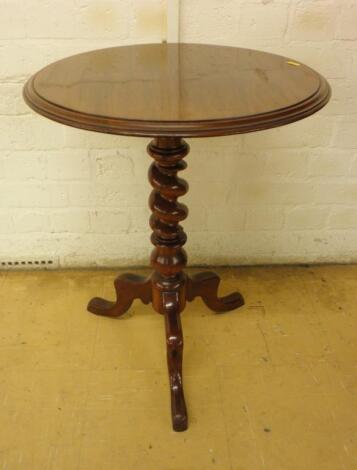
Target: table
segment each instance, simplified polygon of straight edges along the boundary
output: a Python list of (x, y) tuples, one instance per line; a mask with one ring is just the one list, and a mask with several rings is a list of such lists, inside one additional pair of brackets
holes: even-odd
[[(120, 275), (114, 282), (117, 300), (113, 302), (94, 297), (89, 303), (88, 310), (94, 314), (115, 317), (123, 315), (137, 298), (146, 304), (151, 302), (155, 310), (165, 317), (167, 358), (171, 396), (171, 409), (173, 428), (177, 432), (187, 429), (187, 413), (183, 391), (182, 372), (183, 337), (180, 316), (187, 302), (201, 296), (207, 307), (216, 312), (226, 312), (244, 305), (242, 294), (236, 292), (224, 297), (218, 297), (219, 276), (212, 272), (204, 272), (191, 277), (184, 272), (188, 257), (183, 248), (187, 237), (180, 223), (188, 216), (188, 208), (177, 199), (188, 191), (188, 183), (177, 174), (186, 168), (185, 158), (190, 148), (183, 138), (217, 136), (251, 132), (283, 125), (302, 119), (316, 112), (329, 101), (330, 88), (326, 80), (312, 69), (296, 61), (276, 55), (248, 49), (198, 44), (151, 44), (108, 48), (72, 56), (49, 65), (31, 77), (24, 87), (24, 99), (33, 110), (48, 118), (70, 126), (105, 133), (153, 138), (146, 149), (153, 160), (149, 170), (149, 180), (153, 188), (149, 200), (152, 215), (150, 221), (152, 232), (151, 241), (154, 246), (151, 257), (152, 275), (147, 279), (131, 274)], [(221, 163), (217, 160), (217, 172)]]

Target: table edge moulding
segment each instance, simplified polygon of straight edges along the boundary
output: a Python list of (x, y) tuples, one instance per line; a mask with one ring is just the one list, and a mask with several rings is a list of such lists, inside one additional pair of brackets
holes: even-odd
[[(315, 71), (295, 61), (271, 54), (274, 59), (279, 58), (292, 67), (304, 67), (318, 84), (307, 97), (286, 106), (254, 114), (221, 117), (216, 119), (169, 120), (131, 118), (87, 113), (50, 101), (36, 89), (36, 80), (47, 68), (43, 69), (28, 80), (24, 87), (23, 95), (26, 102), (36, 112), (50, 119), (73, 127), (111, 134), (151, 137), (147, 150), (153, 160), (149, 170), (149, 180), (153, 188), (149, 200), (151, 211), (150, 225), (152, 230), (151, 240), (154, 246), (151, 257), (152, 275), (146, 278), (131, 274), (120, 275), (114, 282), (117, 299), (113, 302), (95, 297), (88, 303), (88, 310), (94, 314), (115, 317), (123, 315), (130, 307), (134, 299), (140, 299), (145, 304), (152, 303), (154, 309), (165, 317), (167, 358), (171, 399), (171, 410), (173, 429), (178, 432), (187, 429), (188, 421), (183, 389), (182, 372), (183, 337), (180, 316), (187, 302), (200, 296), (210, 310), (217, 312), (229, 311), (244, 305), (243, 296), (238, 292), (222, 297), (218, 297), (219, 278), (214, 272), (204, 272), (189, 277), (184, 270), (188, 259), (183, 247), (187, 238), (181, 223), (188, 215), (188, 208), (177, 200), (188, 191), (188, 183), (177, 174), (186, 168), (185, 158), (189, 152), (189, 146), (183, 138), (191, 137), (220, 136), (257, 131), (284, 125), (304, 118), (316, 112), (328, 102), (331, 92), (328, 82)], [(201, 45), (211, 49), (212, 53), (249, 50), (219, 46)], [(139, 45), (135, 46), (124, 46), (135, 52), (150, 46), (170, 49), (169, 45)], [(190, 48), (194, 50), (196, 45), (173, 44), (170, 50)], [(110, 48), (113, 52), (122, 48)], [(69, 58), (74, 61), (80, 55)], [(62, 61), (54, 63), (57, 67)]]

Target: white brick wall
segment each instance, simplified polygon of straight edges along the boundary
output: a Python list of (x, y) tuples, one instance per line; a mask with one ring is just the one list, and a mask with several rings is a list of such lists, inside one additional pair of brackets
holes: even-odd
[[(355, 0), (180, 0), (180, 34), (181, 42), (203, 42), (255, 48), (290, 56), (317, 69), (328, 78), (333, 88), (333, 97), (327, 108), (304, 121), (280, 128), (244, 136), (189, 140), (191, 152), (187, 159), (189, 167), (183, 176), (190, 182), (190, 192), (182, 199), (190, 206), (190, 216), (184, 224), (189, 236), (187, 247), (191, 264), (357, 261), (357, 9)], [(17, 257), (58, 257), (62, 266), (111, 266), (147, 264), (150, 250), (147, 199), (151, 188), (145, 178), (150, 160), (146, 153), (147, 140), (92, 133), (59, 125), (34, 114), (21, 100), (22, 85), (30, 75), (50, 62), (68, 55), (96, 48), (133, 43), (161, 41), (168, 36), (165, 0), (62, 0), (0, 0), (0, 260)]]
[[(198, 153), (199, 158), (188, 171), (195, 193), (192, 204), (204, 189), (211, 192), (207, 183), (211, 184), (216, 198), (210, 211), (206, 207), (207, 229), (191, 233), (188, 244), (191, 262), (233, 263), (338, 262), (357, 261), (357, 6), (355, 0), (242, 0), (233, 1), (209, 0), (181, 0), (181, 41), (223, 44), (259, 49), (295, 58), (315, 68), (328, 78), (333, 88), (333, 98), (326, 108), (308, 119), (277, 129), (241, 136), (203, 140), (191, 141), (192, 161)], [(218, 160), (225, 168), (216, 176), (214, 168)], [(243, 224), (231, 221), (239, 213)], [(199, 166), (204, 164), (205, 159), (209, 166), (200, 173)], [(217, 226), (212, 222), (217, 212)]]

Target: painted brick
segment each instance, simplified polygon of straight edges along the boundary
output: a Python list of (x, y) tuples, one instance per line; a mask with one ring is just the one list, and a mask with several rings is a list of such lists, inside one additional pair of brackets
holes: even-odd
[[(131, 223), (129, 229), (130, 233), (140, 232), (146, 235), (149, 240), (151, 233), (151, 228), (149, 228), (149, 219), (151, 215), (151, 212), (147, 204), (143, 204), (138, 207), (131, 207), (129, 211)], [(186, 220), (182, 223), (186, 226), (187, 221)]]
[(148, 181), (148, 188), (150, 188), (148, 180), (148, 170), (153, 160), (147, 154), (145, 149), (145, 145), (142, 145), (141, 151), (136, 153), (132, 158), (134, 168), (134, 172), (135, 180), (141, 182)]
[(227, 176), (225, 179), (225, 182), (230, 181), (232, 185), (236, 179), (256, 178), (264, 175), (264, 171), (266, 166), (266, 154), (263, 152), (251, 153), (247, 153), (243, 151), (234, 151), (232, 157), (229, 159), (227, 159), (227, 166), (226, 170)]
[[(206, 231), (208, 228), (208, 211), (205, 207), (193, 203), (189, 205), (189, 213), (187, 218), (180, 224), (183, 226), (186, 233), (190, 233), (200, 231)], [(219, 214), (216, 220), (214, 215), (211, 216), (211, 225), (215, 219), (218, 224), (220, 217)], [(133, 216), (133, 227), (135, 227), (135, 219)], [(143, 226), (141, 230), (145, 230), (145, 226)], [(186, 199), (184, 199), (184, 202), (187, 203)], [(215, 213), (220, 212), (219, 210)]]
[(245, 224), (245, 209), (231, 209), (223, 208), (219, 210), (212, 210), (208, 211), (207, 216), (207, 229), (210, 231), (220, 232), (221, 231), (237, 232), (243, 229)]
[(0, 83), (0, 115), (11, 115), (30, 114), (31, 112), (27, 105), (25, 103), (22, 97), (22, 91), (23, 83)]
[(281, 38), (285, 33), (287, 27), (288, 15), (288, 4), (277, 4), (272, 2), (259, 4), (254, 4), (247, 2), (241, 4), (240, 15), (240, 21), (239, 25), (240, 33), (244, 37), (253, 41), (257, 38)]
[(0, 211), (0, 234), (11, 234), (14, 232), (13, 213), (10, 211), (4, 210), (6, 211)]
[(39, 151), (20, 151), (18, 152), (6, 152), (3, 161), (4, 175), (9, 180), (22, 180), (26, 181), (31, 180), (44, 180), (46, 177), (46, 166), (43, 153)]
[(1, 18), (0, 39), (26, 38), (26, 30), (24, 27), (23, 21), (19, 21), (19, 12), (23, 10), (26, 4), (20, 0), (1, 0)]
[(335, 78), (341, 78), (352, 77), (351, 68), (354, 53), (352, 48), (347, 46), (344, 41), (338, 42), (333, 42), (333, 48), (331, 42), (332, 41), (317, 42), (305, 41), (296, 41), (288, 44), (283, 50), (283, 55), (294, 58), (317, 70), (328, 79)]
[(333, 40), (335, 36), (336, 23), (340, 12), (340, 7), (336, 1), (325, 1), (305, 0), (297, 4), (289, 25), (287, 36), (290, 40), (314, 41), (329, 40)]
[(201, 205), (207, 209), (217, 208), (219, 209), (223, 208), (229, 201), (232, 196), (231, 192), (231, 188), (223, 182), (222, 182), (218, 181), (210, 181), (208, 184), (207, 181), (197, 181), (191, 185), (189, 192), (185, 196), (183, 200), (189, 207), (194, 204), (197, 205)]
[(357, 38), (356, 20), (357, 16), (357, 6), (355, 1), (351, 0), (343, 1), (343, 6), (341, 9), (341, 13), (339, 17), (339, 22), (336, 35), (336, 38), (343, 39), (356, 40)]
[(34, 211), (30, 209), (25, 211), (23, 210), (17, 210), (14, 214), (14, 224), (16, 232), (22, 233), (23, 232), (27, 233), (36, 232), (50, 232), (49, 214), (42, 210)]
[(354, 159), (351, 166), (351, 176), (357, 177), (357, 151), (354, 155)]
[(74, 182), (68, 186), (69, 202), (70, 207), (90, 207), (93, 203), (93, 186), (88, 182)]
[(347, 78), (329, 79), (329, 82), (333, 91), (330, 103), (324, 110), (328, 115), (349, 115), (357, 113), (357, 101), (355, 98), (355, 91), (357, 88), (357, 76), (351, 77), (352, 78)]
[(0, 181), (1, 179), (5, 179), (4, 160), (4, 156), (2, 159), (1, 156), (1, 152), (0, 154)]
[(314, 115), (301, 121), (285, 126), (255, 133), (247, 134), (244, 141), (244, 151), (249, 152), (254, 152), (258, 150), (281, 148), (300, 148), (306, 146), (311, 148), (321, 146), (329, 146), (332, 136), (333, 127), (335, 123), (334, 119), (328, 116)]
[(309, 153), (307, 149), (298, 150), (292, 149), (274, 149), (274, 150), (266, 152), (266, 158), (265, 175), (275, 175), (303, 177), (307, 174), (307, 164)]
[(78, 149), (111, 149), (115, 148), (120, 147), (120, 143), (121, 137), (109, 134), (104, 134), (82, 130), (70, 127), (64, 127), (64, 136), (65, 146), (69, 148)]
[(47, 152), (46, 156), (47, 172), (48, 178), (56, 180), (77, 180), (88, 179), (90, 176), (90, 162), (88, 152), (87, 150), (82, 150), (73, 149), (69, 150), (64, 150)]
[(63, 132), (64, 127), (40, 116), (31, 115), (27, 116), (0, 116), (0, 126), (2, 130), (0, 134), (0, 149), (9, 150), (40, 150), (57, 149), (63, 147), (64, 143)]
[(29, 183), (25, 184), (17, 183), (5, 183), (0, 186), (0, 207), (29, 207), (27, 208), (65, 207), (68, 203), (67, 188), (60, 185), (51, 185), (40, 183)]
[(285, 223), (285, 227), (290, 230), (310, 230), (323, 229), (326, 225), (326, 223), (330, 209), (325, 207), (296, 207), (289, 211), (286, 215)]
[(128, 179), (133, 179), (134, 175), (134, 166), (133, 159), (128, 154), (127, 149), (121, 150), (111, 150), (91, 151), (91, 157), (93, 161), (95, 174), (97, 181), (107, 180), (105, 179), (113, 180), (117, 180), (119, 175), (122, 180), (128, 181)]
[(335, 177), (348, 175), (351, 164), (351, 152), (347, 150), (333, 149), (325, 149), (318, 149), (311, 152), (309, 168), (309, 176)]
[(89, 215), (88, 211), (82, 210), (62, 210), (51, 213), (51, 231), (58, 233), (65, 232), (80, 233), (84, 232), (85, 233), (89, 231), (90, 224), (89, 221)]
[(42, 204), (46, 197), (46, 193), (45, 189), (42, 184), (26, 184), (26, 185), (19, 183), (5, 183), (0, 186), (0, 201), (1, 207), (37, 207)]
[(140, 38), (141, 41), (144, 37), (147, 42), (153, 41), (155, 42), (159, 41), (160, 42), (167, 37), (166, 24), (166, 3), (162, 0), (147, 0), (144, 2), (131, 2), (130, 9), (133, 9), (134, 19), (132, 25), (132, 32), (133, 38)]
[(338, 121), (336, 125), (336, 132), (333, 139), (332, 143), (334, 147), (357, 149), (357, 117), (351, 119), (349, 116)]
[[(36, 44), (36, 47), (29, 41), (22, 40), (20, 41), (6, 41), (0, 39), (0, 64), (6, 64), (6, 67), (2, 67), (1, 72), (1, 81), (23, 81), (35, 70), (37, 70), (43, 67), (50, 62), (53, 55), (53, 47), (49, 44)], [(34, 54), (34, 49), (36, 49), (36, 53)]]
[(316, 185), (316, 200), (318, 203), (337, 204), (357, 204), (357, 187), (356, 183), (320, 183)]
[(279, 230), (282, 228), (284, 220), (284, 210), (281, 208), (269, 208), (271, 207), (261, 208), (250, 207), (247, 208), (246, 229), (249, 230)]
[(105, 233), (112, 234), (120, 232), (128, 232), (131, 222), (130, 214), (129, 210), (125, 211), (111, 210), (98, 210), (90, 212), (90, 218), (91, 228), (93, 232), (98, 233)]
[(331, 226), (335, 228), (348, 229), (357, 229), (357, 207), (346, 207), (344, 208), (336, 208), (332, 211), (329, 222)]
[[(36, 7), (28, 2), (26, 10), (26, 31), (28, 36), (34, 38), (67, 38), (72, 40), (74, 38), (95, 38), (98, 34), (103, 38), (107, 38), (123, 40), (128, 36), (130, 21), (129, 23), (131, 5), (129, 1), (122, 0), (118, 2), (111, 0), (106, 0), (99, 2), (80, 0), (76, 2), (68, 1), (62, 1), (60, 9), (56, 0), (44, 0)], [(56, 14), (52, 14), (55, 10)]]
[(201, 22), (196, 19), (202, 16), (202, 12), (205, 12), (205, 28), (208, 30), (215, 30), (219, 34), (211, 35), (211, 43), (230, 44), (234, 41), (231, 39), (236, 37), (241, 15), (240, 8), (236, 6), (234, 0), (225, 0), (225, 6), (223, 9), (221, 0), (215, 0), (210, 2), (210, 7), (207, 9), (207, 0), (196, 0), (193, 2), (185, 0), (181, 0), (180, 5), (181, 14), (185, 19), (185, 27), (181, 27), (181, 41), (188, 42), (193, 39), (198, 42), (203, 42), (207, 33), (202, 27)]
[[(257, 162), (251, 156), (241, 155), (236, 147), (221, 149), (212, 148), (210, 151), (199, 149), (193, 149), (186, 158), (188, 165), (188, 170), (181, 174), (190, 182), (193, 182), (194, 185), (196, 181), (207, 182), (213, 180), (211, 179), (225, 181), (230, 179), (233, 174), (255, 172), (259, 165), (261, 169), (261, 161)], [(220, 166), (220, 171), (217, 173), (217, 161)]]
[[(188, 169), (179, 174), (190, 182), (190, 192), (181, 200), (189, 205), (190, 213), (183, 225), (189, 236), (187, 247), (191, 264), (357, 261), (356, 194), (357, 160), (357, 70), (356, 3), (352, 0), (341, 2), (330, 0), (196, 0), (180, 0), (180, 39), (184, 42), (205, 42), (260, 49), (293, 58), (318, 70), (330, 80), (333, 91), (331, 103), (316, 115), (295, 124), (263, 132), (218, 138), (187, 139), (192, 151), (187, 157)], [(148, 256), (151, 250), (147, 200), (151, 189), (147, 179), (147, 170), (152, 161), (146, 152), (147, 139), (98, 134), (63, 126), (36, 115), (23, 102), (21, 94), (23, 83), (31, 74), (51, 62), (67, 56), (93, 49), (133, 43), (158, 42), (166, 37), (166, 1), (64, 0), (60, 4), (54, 0), (33, 1), (3, 0), (1, 6), (0, 59), (0, 253), (5, 256), (32, 255), (58, 256), (63, 266), (110, 266), (148, 263)]]
[(315, 191), (314, 185), (311, 183), (299, 182), (271, 182), (267, 180), (257, 180), (238, 184), (235, 200), (243, 204), (256, 205), (260, 206), (269, 204), (274, 205), (290, 205), (308, 203), (313, 199)]
[(147, 203), (148, 195), (147, 186), (139, 184), (129, 184), (125, 183), (121, 184), (112, 182), (111, 184), (96, 184), (93, 189), (94, 202), (97, 207), (114, 207), (118, 208), (135, 206), (136, 207)]

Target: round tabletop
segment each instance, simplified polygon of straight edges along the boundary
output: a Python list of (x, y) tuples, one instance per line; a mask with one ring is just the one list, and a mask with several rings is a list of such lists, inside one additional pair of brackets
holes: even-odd
[(50, 119), (75, 127), (106, 133), (142, 136), (165, 136), (194, 137), (226, 135), (249, 132), (284, 125), (304, 118), (316, 112), (328, 102), (330, 95), (330, 88), (326, 80), (314, 70), (296, 61), (277, 55), (248, 49), (200, 44), (149, 44), (108, 48), (75, 55), (49, 65), (31, 77), (24, 87), (24, 98), (31, 108)]

